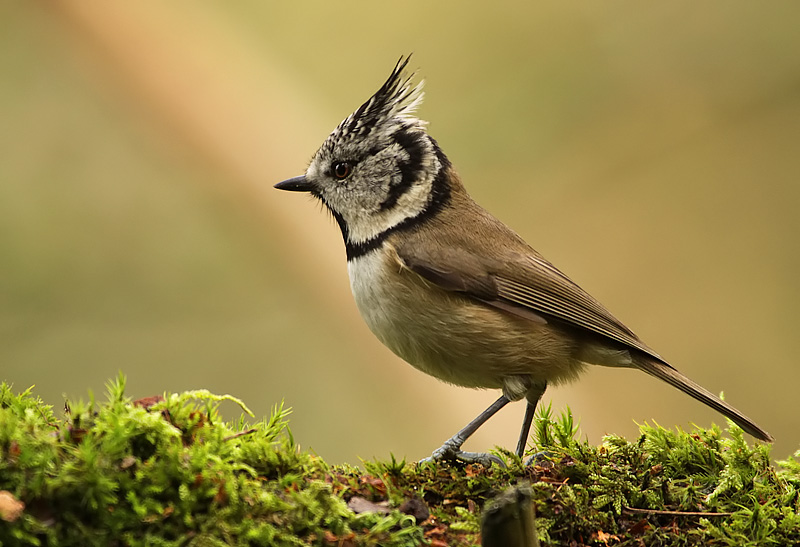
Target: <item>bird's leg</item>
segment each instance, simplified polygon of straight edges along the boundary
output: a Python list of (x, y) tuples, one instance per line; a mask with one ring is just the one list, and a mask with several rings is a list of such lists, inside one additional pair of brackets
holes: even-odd
[(503, 466), (503, 462), (496, 456), (486, 453), (465, 452), (460, 449), (465, 441), (487, 421), (503, 407), (511, 401), (502, 394), (498, 399), (477, 417), (452, 437), (445, 442), (442, 446), (434, 451), (431, 456), (420, 461), (420, 463), (444, 460), (458, 460), (467, 463), (481, 463), (487, 467), (492, 463), (496, 463)]
[(530, 430), (535, 412), (536, 407), (536, 403), (527, 402), (526, 408), (521, 431), (516, 450), (516, 453), (521, 459), (524, 454), (525, 449), (527, 445), (527, 441)]
[(526, 395), (527, 402), (525, 414), (516, 451), (517, 455), (521, 458), (523, 457), (537, 405), (546, 390), (547, 384), (545, 383), (542, 385), (535, 385), (531, 387)]

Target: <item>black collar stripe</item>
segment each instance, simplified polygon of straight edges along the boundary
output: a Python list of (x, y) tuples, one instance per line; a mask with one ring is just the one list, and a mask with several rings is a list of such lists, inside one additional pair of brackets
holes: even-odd
[(437, 150), (442, 166), (434, 179), (432, 186), (431, 197), (426, 207), (416, 216), (407, 218), (396, 225), (363, 242), (355, 243), (348, 242), (347, 234), (343, 231), (348, 262), (365, 255), (381, 247), (386, 239), (392, 234), (410, 229), (436, 215), (448, 202), (450, 198), (450, 188), (447, 180), (450, 162)]

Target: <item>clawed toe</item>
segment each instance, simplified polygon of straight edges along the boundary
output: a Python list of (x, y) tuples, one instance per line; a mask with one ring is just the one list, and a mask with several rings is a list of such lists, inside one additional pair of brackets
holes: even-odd
[(506, 467), (505, 463), (497, 456), (489, 453), (469, 452), (460, 450), (460, 447), (456, 446), (451, 443), (446, 442), (443, 446), (435, 450), (430, 457), (425, 458), (419, 461), (420, 464), (443, 461), (459, 461), (463, 463), (478, 463), (486, 467), (490, 467), (493, 463), (501, 467)]
[(546, 451), (542, 451), (532, 454), (525, 462), (525, 466), (538, 465), (544, 465), (551, 464), (552, 459), (554, 455), (550, 452)]
[(490, 467), (493, 463), (500, 467), (505, 468), (506, 464), (496, 455), (489, 453), (483, 453), (459, 451), (454, 458), (457, 460), (466, 463), (479, 463), (486, 467)]

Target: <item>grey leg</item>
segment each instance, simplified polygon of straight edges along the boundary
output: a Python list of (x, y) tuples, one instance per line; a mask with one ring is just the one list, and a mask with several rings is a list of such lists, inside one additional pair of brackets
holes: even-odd
[(471, 422), (443, 444), (440, 448), (436, 449), (431, 456), (420, 461), (420, 463), (432, 461), (447, 460), (451, 460), (455, 459), (469, 463), (481, 463), (488, 466), (493, 462), (503, 466), (502, 461), (495, 456), (487, 453), (474, 453), (461, 451), (460, 449), (464, 442), (487, 421), (510, 401), (503, 395)]
[(521, 431), (516, 450), (516, 454), (521, 458), (523, 457), (527, 442), (528, 437), (532, 423), (533, 418), (535, 413), (536, 405), (535, 403), (527, 402), (526, 408)]
[(526, 396), (527, 404), (516, 452), (519, 457), (522, 458), (526, 447), (533, 419), (537, 405), (546, 390), (547, 384), (539, 386), (532, 386), (529, 390)]

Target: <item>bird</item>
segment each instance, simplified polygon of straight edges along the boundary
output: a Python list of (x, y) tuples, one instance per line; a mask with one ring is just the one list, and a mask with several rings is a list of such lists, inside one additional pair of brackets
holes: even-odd
[(428, 461), (455, 460), (488, 464), (499, 459), (486, 453), (462, 451), (462, 444), (479, 428), (509, 402), (526, 399), (526, 409), (515, 454), (523, 458), (535, 410), (548, 385), (557, 385), (574, 380), (590, 365), (638, 369), (669, 384), (723, 414), (754, 438), (771, 443), (773, 437), (741, 412), (679, 372), (590, 295), (537, 252), (525, 240), (472, 199), (453, 166), (416, 112), (423, 98), (423, 80), (414, 85), (415, 73), (406, 73), (410, 56), (401, 56), (384, 85), (334, 129), (313, 156), (304, 174), (277, 183), (275, 189), (307, 193), (322, 202), (335, 220), (343, 235), (351, 290), (360, 314), (373, 334), (395, 354), (419, 370), (447, 383), (470, 388), (499, 389), (502, 394), (494, 403), (432, 453)]

